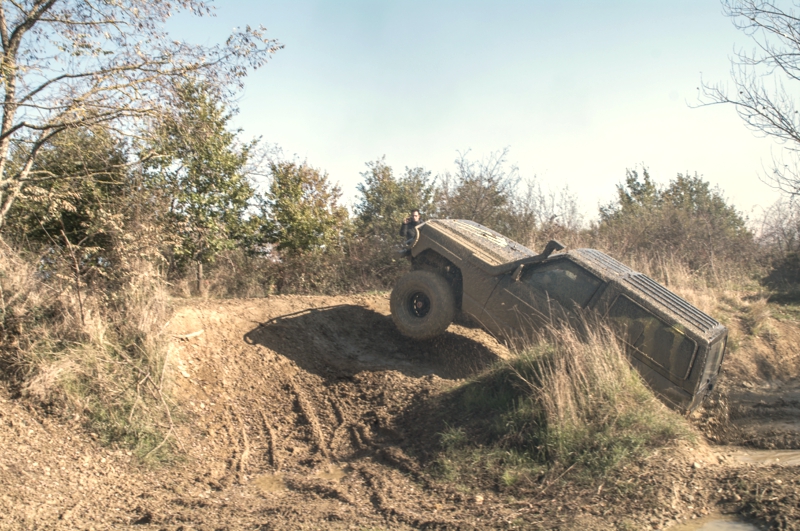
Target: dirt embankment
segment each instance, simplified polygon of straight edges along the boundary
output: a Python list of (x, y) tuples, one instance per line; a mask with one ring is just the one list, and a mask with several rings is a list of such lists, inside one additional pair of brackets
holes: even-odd
[[(429, 472), (446, 422), (446, 412), (434, 411), (436, 395), (508, 354), (504, 347), (479, 329), (454, 324), (444, 336), (428, 342), (414, 342), (399, 335), (389, 318), (386, 294), (348, 297), (279, 297), (255, 300), (189, 302), (179, 310), (169, 326), (173, 339), (168, 362), (181, 421), (174, 438), (179, 462), (156, 468), (143, 468), (127, 452), (100, 447), (77, 423), (50, 418), (1, 393), (0, 403), (0, 528), (5, 529), (392, 529), (550, 529), (665, 528), (679, 520), (705, 514), (721, 502), (724, 509), (772, 518), (783, 515), (785, 528), (796, 528), (799, 501), (798, 466), (744, 464), (729, 447), (670, 448), (591, 486), (554, 478), (523, 497), (500, 488), (478, 491), (468, 485), (448, 484)], [(707, 415), (697, 421), (711, 434), (718, 418)], [(748, 380), (754, 393), (774, 383)], [(747, 419), (746, 403), (731, 419)], [(792, 419), (792, 405), (780, 409)]]

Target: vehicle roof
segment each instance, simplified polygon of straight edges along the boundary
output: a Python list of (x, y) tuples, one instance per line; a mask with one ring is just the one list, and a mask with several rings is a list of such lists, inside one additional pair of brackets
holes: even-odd
[(668, 289), (642, 273), (637, 272), (600, 251), (593, 249), (575, 249), (566, 253), (570, 258), (605, 277), (615, 277), (619, 282), (628, 286), (662, 310), (677, 317), (682, 321), (690, 324), (704, 336), (720, 326), (720, 323)]
[(499, 265), (536, 255), (533, 251), (493, 230), (470, 220), (438, 219), (426, 222), (425, 225), (447, 233), (459, 239), (463, 243), (468, 243), (470, 248), (476, 248), (475, 256), (491, 266)]
[[(602, 252), (594, 249), (581, 248), (551, 255), (548, 261), (564, 258), (569, 258), (606, 280), (614, 280), (628, 287), (659, 310), (694, 328), (702, 336), (713, 335), (715, 329), (721, 328), (720, 323), (666, 288), (645, 275), (634, 270)], [(500, 265), (538, 255), (535, 252), (495, 231), (473, 221), (444, 219), (429, 221), (425, 224), (456, 238), (468, 247), (478, 259), (490, 266)]]

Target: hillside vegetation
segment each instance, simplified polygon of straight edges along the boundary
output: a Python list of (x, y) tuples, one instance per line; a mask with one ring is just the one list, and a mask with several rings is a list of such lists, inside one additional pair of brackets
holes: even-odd
[[(129, 145), (112, 130), (96, 127), (65, 132), (35, 160), (34, 171), (86, 176), (80, 179), (50, 180), (24, 190), (8, 214), (2, 233), (2, 342), (0, 348), (4, 379), (16, 393), (58, 415), (78, 416), (107, 443), (131, 445), (146, 456), (162, 443), (174, 426), (164, 373), (163, 327), (169, 318), (170, 297), (261, 297), (279, 294), (336, 294), (388, 289), (408, 265), (396, 254), (396, 229), (411, 208), (420, 208), (425, 219), (440, 216), (475, 219), (537, 250), (552, 237), (572, 246), (594, 246), (647, 273), (718, 319), (741, 321), (746, 335), (759, 336), (767, 331), (768, 297), (792, 297), (791, 267), (797, 231), (787, 206), (777, 207), (763, 222), (782, 229), (755, 234), (741, 214), (700, 176), (679, 175), (664, 186), (657, 185), (647, 171), (628, 171), (613, 200), (600, 208), (598, 220), (585, 225), (568, 190), (547, 194), (536, 181), (524, 181), (506, 161), (506, 151), (476, 162), (460, 156), (454, 172), (436, 176), (418, 167), (397, 175), (382, 159), (368, 163), (353, 214), (340, 205), (341, 192), (323, 170), (267, 152), (261, 164), (269, 178), (262, 194), (251, 177), (259, 146), (240, 142), (237, 134), (226, 129), (231, 114), (202, 85), (182, 84), (176, 92), (175, 111), (144, 131), (147, 146)], [(144, 150), (162, 154), (139, 165), (118, 164)], [(601, 413), (552, 413), (560, 422)], [(731, 352), (743, 341), (732, 326)], [(552, 340), (537, 349), (561, 349)], [(585, 390), (590, 394), (609, 395), (605, 390)], [(542, 435), (526, 434), (532, 445)]]

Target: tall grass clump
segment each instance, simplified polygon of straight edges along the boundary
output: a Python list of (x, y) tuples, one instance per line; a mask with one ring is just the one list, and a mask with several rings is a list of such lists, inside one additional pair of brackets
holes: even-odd
[(148, 261), (130, 261), (122, 274), (93, 281), (86, 276), (70, 274), (69, 265), (52, 249), (41, 255), (24, 254), (0, 242), (0, 376), (14, 397), (25, 400), (47, 413), (81, 422), (92, 435), (103, 443), (135, 450), (140, 456), (163, 455), (173, 426), (169, 396), (169, 384), (164, 375), (166, 344), (162, 329), (169, 316), (168, 297), (160, 276)]
[(498, 364), (477, 378), (452, 392), (453, 408), (461, 411), (458, 424), (451, 425), (441, 436), (445, 451), (440, 463), (446, 475), (455, 475), (462, 466), (465, 473), (478, 462), (486, 475), (499, 485), (510, 485), (572, 470), (591, 477), (606, 474), (628, 461), (689, 434), (685, 421), (658, 401), (628, 362), (620, 344), (610, 331), (599, 327), (581, 334), (568, 328), (549, 327), (535, 342), (520, 350), (514, 358)]

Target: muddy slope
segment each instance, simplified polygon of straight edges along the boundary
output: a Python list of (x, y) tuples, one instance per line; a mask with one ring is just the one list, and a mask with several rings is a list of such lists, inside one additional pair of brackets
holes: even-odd
[[(762, 449), (800, 449), (800, 347), (800, 327), (795, 320), (771, 318), (758, 334), (751, 333), (739, 319), (733, 319), (728, 324), (730, 331), (729, 348), (724, 362), (717, 392), (712, 394), (703, 411), (698, 412), (698, 425), (712, 441), (724, 444), (733, 444)], [(779, 313), (781, 308), (777, 305), (775, 313)]]
[(661, 528), (711, 511), (720, 502), (725, 509), (774, 520), (778, 527), (794, 528), (774, 518), (798, 518), (798, 466), (747, 464), (736, 458), (734, 449), (671, 448), (608, 479), (598, 487), (577, 486), (562, 480), (547, 482), (536, 494), (518, 500), (499, 489), (479, 492), (438, 480), (427, 469), (446, 419), (431, 409), (436, 394), (509, 354), (503, 347), (479, 329), (454, 324), (444, 336), (428, 342), (413, 342), (399, 335), (390, 321), (386, 294), (350, 297), (278, 297), (254, 300), (188, 302), (172, 319), (169, 363), (177, 405), (184, 418), (173, 442), (180, 462), (154, 469), (144, 468), (125, 452), (101, 447), (73, 421), (58, 421), (0, 393), (0, 529), (447, 529), (572, 529)]

